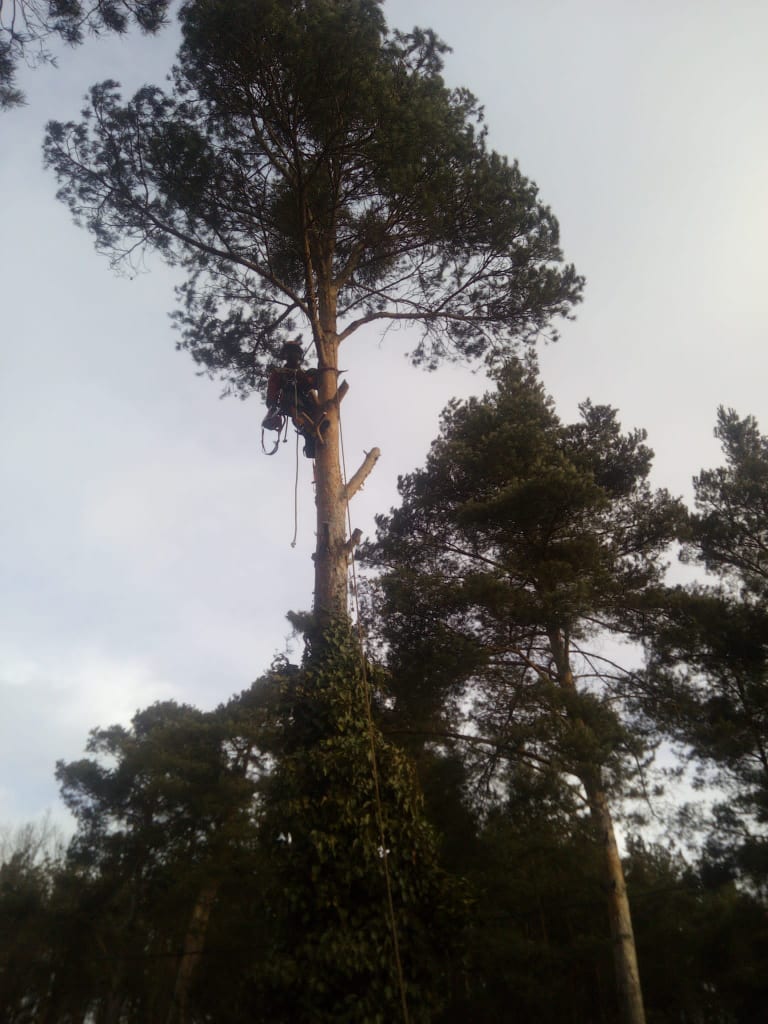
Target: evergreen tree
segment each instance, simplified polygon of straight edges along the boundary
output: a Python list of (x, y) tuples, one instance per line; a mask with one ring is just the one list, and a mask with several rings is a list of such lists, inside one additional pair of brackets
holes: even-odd
[(610, 808), (610, 791), (621, 792), (620, 779), (628, 761), (642, 755), (642, 746), (620, 721), (611, 703), (613, 679), (621, 672), (609, 657), (587, 651), (586, 640), (597, 635), (638, 636), (642, 631), (648, 595), (659, 586), (665, 566), (663, 559), (680, 520), (680, 506), (663, 491), (653, 492), (647, 482), (652, 455), (641, 431), (622, 434), (614, 409), (583, 403), (580, 423), (561, 425), (531, 365), (512, 363), (497, 372), (497, 391), (479, 400), (452, 404), (444, 414), (440, 438), (433, 444), (426, 467), (400, 480), (401, 508), (378, 520), (378, 540), (367, 552), (382, 572), (382, 636), (390, 648), (393, 677), (403, 684), (397, 698), (417, 715), (450, 706), (460, 715), (470, 701), (473, 732), (494, 754), (517, 759), (553, 777), (578, 780), (603, 857), (603, 878), (608, 901), (622, 1020), (644, 1020), (628, 903)]
[(163, 24), (171, 0), (64, 0), (0, 0), (0, 110), (24, 104), (24, 95), (15, 85), (16, 72), (21, 61), (33, 64), (55, 63), (55, 58), (47, 47), (51, 38), (58, 38), (72, 46), (80, 44), (86, 33), (99, 34), (105, 31), (126, 32), (132, 20), (145, 32), (156, 32)]
[(223, 376), (241, 395), (263, 386), (269, 365), (298, 323), (309, 327), (317, 358), (319, 403), (330, 424), (316, 455), (317, 534), (314, 612), (326, 624), (346, 615), (347, 561), (354, 542), (345, 529), (346, 502), (357, 491), (379, 454), (376, 448), (345, 486), (339, 466), (339, 345), (367, 324), (415, 323), (423, 330), (413, 360), (432, 368), (443, 358), (469, 360), (534, 340), (579, 300), (582, 282), (571, 266), (562, 266), (557, 221), (516, 166), (487, 148), (481, 108), (467, 89), (448, 90), (441, 75), (445, 46), (429, 29), (389, 33), (378, 0), (190, 0), (180, 8), (184, 39), (169, 94), (148, 85), (124, 104), (113, 81), (94, 86), (81, 123), (49, 124), (45, 152), (61, 183), (60, 196), (116, 263), (129, 262), (139, 250), (151, 249), (186, 272), (177, 319), (184, 347), (206, 371)]
[(635, 837), (629, 837), (626, 873), (632, 904), (649, 1019), (657, 1024), (677, 1024), (682, 1021), (748, 1023), (760, 1019), (768, 992), (768, 927), (764, 904), (727, 882), (708, 880), (706, 871), (691, 866), (674, 853), (674, 840), (667, 846), (650, 845)]
[(760, 434), (757, 421), (751, 416), (740, 419), (735, 411), (721, 406), (718, 411), (715, 435), (721, 442), (726, 465), (712, 470), (701, 470), (694, 482), (696, 512), (691, 518), (692, 536), (686, 552), (690, 560), (698, 562), (725, 581), (735, 584), (744, 600), (764, 603), (768, 593), (768, 437)]
[(347, 537), (345, 510), (379, 455), (375, 448), (348, 482), (342, 480), (339, 455), (339, 346), (368, 324), (413, 323), (423, 329), (413, 360), (432, 369), (444, 358), (468, 360), (505, 353), (545, 332), (580, 299), (582, 281), (560, 255), (557, 222), (517, 167), (487, 148), (481, 108), (468, 90), (448, 90), (441, 75), (445, 47), (429, 29), (389, 33), (378, 0), (192, 0), (181, 5), (183, 42), (168, 94), (147, 85), (125, 104), (110, 81), (94, 87), (81, 124), (50, 124), (45, 153), (61, 184), (59, 195), (117, 263), (148, 247), (186, 272), (176, 317), (184, 347), (206, 372), (221, 375), (241, 396), (264, 386), (274, 358), (299, 325), (309, 329), (318, 364), (318, 401), (328, 425), (316, 454), (317, 537), (312, 647), (297, 676), (289, 672), (282, 685), (290, 699), (276, 712), (272, 771), (260, 805), (260, 851), (266, 857), (264, 913), (273, 928), (267, 952), (250, 975), (250, 1018), (266, 1011), (300, 1020), (391, 1020), (400, 1013), (425, 1021), (434, 1011), (446, 967), (439, 946), (453, 930), (453, 896), (437, 868), (434, 845), (404, 760), (363, 717), (368, 684), (347, 632), (347, 567), (357, 534)]
[(54, 893), (57, 877), (61, 870), (62, 846), (49, 822), (45, 821), (39, 825), (26, 825), (14, 831), (8, 830), (0, 834), (0, 1018), (7, 1024), (23, 1024), (28, 1021), (43, 1019), (44, 996), (49, 987), (53, 960), (50, 935), (54, 911)]
[(726, 791), (727, 797), (714, 805), (714, 828), (707, 844), (710, 861), (731, 877), (744, 876), (763, 889), (768, 885), (768, 609), (768, 441), (753, 417), (739, 418), (735, 411), (719, 408), (715, 435), (721, 440), (726, 465), (701, 472), (694, 480), (695, 505), (683, 554), (686, 561), (702, 565), (719, 580), (714, 586), (703, 582), (667, 593), (664, 621), (650, 645), (647, 712), (699, 762), (699, 784)]
[(208, 714), (167, 701), (136, 713), (130, 726), (92, 730), (87, 758), (57, 766), (63, 794), (78, 823), (64, 860), (35, 859), (28, 844), (0, 862), (0, 920), (9, 926), (0, 941), (0, 1014), (3, 1020), (63, 1024), (71, 1020), (171, 1024), (291, 1021), (387, 1024), (392, 1020), (431, 1021), (438, 1012), (461, 965), (464, 891), (439, 868), (436, 838), (424, 819), (416, 781), (403, 753), (383, 740), (369, 709), (370, 671), (345, 626), (309, 646), (303, 667), (280, 663), (243, 693)]
[[(54, 942), (55, 956), (44, 1020), (60, 1022), (78, 1001), (79, 1020), (90, 1013), (100, 1020), (161, 1021), (173, 1024), (189, 1022), (195, 976), (202, 963), (207, 982), (216, 978), (217, 961), (206, 956), (209, 924), (225, 889), (242, 901), (250, 887), (243, 883), (258, 867), (258, 854), (254, 794), (261, 757), (253, 732), (245, 746), (225, 717), (166, 702), (136, 713), (129, 730), (119, 726), (94, 730), (87, 746), (90, 757), (56, 768), (65, 801), (79, 824), (68, 851), (67, 871), (58, 884), (58, 897), (65, 911), (63, 931)], [(258, 917), (252, 913), (250, 942), (258, 942)]]

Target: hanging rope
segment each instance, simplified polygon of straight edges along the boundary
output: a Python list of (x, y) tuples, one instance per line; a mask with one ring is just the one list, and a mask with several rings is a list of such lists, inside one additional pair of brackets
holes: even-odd
[[(388, 921), (391, 934), (403, 1019), (404, 1024), (410, 1024), (410, 1017), (407, 1004), (405, 980), (402, 965), (389, 866), (381, 796), (375, 738), (375, 730), (371, 700), (371, 689), (368, 678), (359, 602), (358, 587), (354, 549), (351, 550), (350, 557), (352, 580), (352, 588), (362, 671), (362, 690), (370, 743), (372, 772), (381, 855), (383, 863), (387, 899)], [(347, 493), (347, 475), (341, 416), (339, 407), (339, 432), (348, 529), (351, 537), (352, 531), (349, 497)]]
[(296, 430), (295, 468), (294, 503), (294, 533), (291, 545), (292, 549), (296, 547), (298, 528), (298, 491), (299, 469), (299, 434)]
[[(262, 422), (261, 439), (262, 450), (265, 455), (272, 456), (277, 452), (280, 444), (283, 427), (285, 427), (285, 433), (284, 442), (287, 441), (287, 419), (278, 413), (274, 413), (265, 417)], [(265, 444), (265, 429), (276, 430), (276, 439), (273, 447), (271, 451), (267, 451)]]

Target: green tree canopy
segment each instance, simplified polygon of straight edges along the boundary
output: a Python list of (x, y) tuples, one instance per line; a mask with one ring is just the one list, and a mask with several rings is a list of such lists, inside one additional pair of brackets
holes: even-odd
[[(399, 695), (405, 707), (431, 688), (438, 707), (444, 699), (433, 687), (460, 688), (480, 672), (523, 670), (529, 683), (544, 686), (557, 667), (552, 663), (552, 636), (557, 632), (576, 656), (589, 651), (584, 642), (606, 631), (632, 639), (643, 637), (651, 598), (663, 579), (670, 543), (682, 525), (683, 507), (665, 491), (653, 491), (647, 481), (653, 455), (641, 430), (623, 433), (615, 410), (586, 401), (578, 423), (562, 424), (544, 390), (534, 363), (513, 362), (497, 372), (497, 390), (481, 398), (453, 404), (444, 413), (440, 437), (433, 443), (425, 468), (400, 479), (401, 507), (378, 520), (378, 541), (366, 548), (366, 558), (384, 572), (379, 582), (384, 601), (381, 629), (400, 670), (414, 675), (413, 688)], [(610, 659), (601, 662), (593, 656), (592, 667), (582, 663), (588, 677), (611, 679)]]
[(106, 31), (125, 33), (133, 20), (144, 32), (155, 32), (164, 24), (170, 0), (41, 0), (0, 0), (0, 109), (18, 106), (24, 102), (24, 95), (15, 85), (17, 71), (20, 61), (35, 64), (56, 62), (48, 46), (49, 41), (57, 37), (72, 46), (80, 44), (86, 34), (99, 34)]
[(720, 440), (725, 460), (724, 466), (702, 471), (693, 479), (696, 511), (691, 518), (692, 538), (685, 551), (689, 560), (700, 563), (723, 580), (737, 584), (744, 599), (763, 604), (768, 596), (768, 437), (760, 434), (758, 423), (753, 416), (740, 418), (734, 409), (718, 408), (715, 436)]
[(418, 717), (431, 710), (452, 724), (470, 719), (470, 742), (485, 744), (492, 768), (499, 757), (515, 759), (554, 779), (579, 785), (604, 857), (604, 883), (608, 900), (622, 1020), (639, 1024), (644, 1019), (625, 887), (608, 798), (628, 764), (643, 754), (643, 743), (617, 715), (616, 698), (626, 675), (609, 655), (588, 648), (589, 639), (612, 633), (620, 638), (640, 636), (650, 597), (663, 579), (666, 554), (681, 521), (681, 506), (664, 491), (653, 491), (647, 481), (652, 455), (641, 430), (623, 434), (614, 409), (584, 402), (579, 423), (562, 424), (542, 387), (532, 358), (527, 364), (514, 361), (496, 371), (497, 391), (448, 408), (424, 469), (400, 479), (402, 505), (388, 517), (378, 517), (378, 538), (367, 554), (381, 570), (381, 635), (389, 650), (400, 701)]
[(61, 196), (115, 261), (130, 260), (143, 246), (155, 249), (188, 272), (179, 316), (185, 345), (203, 366), (224, 374), (236, 387), (251, 389), (295, 317), (310, 324), (319, 347), (342, 319), (341, 338), (371, 320), (420, 322), (428, 340), (414, 355), (427, 363), (449, 352), (471, 357), (521, 338), (531, 339), (580, 299), (581, 281), (570, 266), (562, 267), (556, 221), (516, 166), (487, 148), (481, 108), (467, 89), (447, 89), (441, 75), (444, 46), (431, 31), (388, 32), (378, 0), (199, 0), (182, 5), (183, 43), (169, 95), (149, 85), (124, 104), (113, 82), (94, 87), (82, 123), (49, 125), (45, 155), (61, 181)]
[(734, 875), (744, 874), (761, 887), (768, 885), (768, 617), (765, 600), (768, 595), (768, 438), (760, 434), (756, 419), (720, 407), (715, 432), (722, 445), (726, 465), (700, 472), (694, 479), (695, 505), (683, 554), (686, 561), (703, 566), (718, 579), (714, 585), (703, 582), (671, 590), (667, 596), (664, 621), (649, 645), (648, 696), (645, 710), (688, 752), (694, 753), (699, 767), (699, 783), (727, 792), (727, 799), (716, 801), (710, 855)]
[[(232, 936), (242, 937), (241, 907), (250, 906), (248, 940), (252, 947), (263, 941), (263, 920), (251, 881), (260, 870), (256, 791), (265, 756), (260, 748), (262, 714), (230, 708), (208, 713), (168, 701), (137, 712), (128, 728), (120, 726), (92, 730), (87, 749), (88, 757), (56, 767), (64, 799), (77, 820), (77, 830), (68, 848), (67, 867), (56, 890), (60, 911), (52, 926), (53, 964), (44, 998), (50, 1016), (39, 1019), (66, 1020), (69, 1013), (108, 1019), (187, 1021), (190, 1005), (205, 1006), (205, 981), (221, 987), (228, 976), (227, 961), (238, 962), (245, 979), (253, 964)], [(213, 953), (209, 937), (212, 928), (220, 945), (222, 916), (229, 929), (227, 959)], [(229, 998), (222, 1003), (221, 1021), (230, 1019), (224, 1010)]]

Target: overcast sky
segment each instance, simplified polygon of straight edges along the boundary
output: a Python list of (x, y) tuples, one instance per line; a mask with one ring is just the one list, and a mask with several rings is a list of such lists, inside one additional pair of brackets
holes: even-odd
[[(137, 708), (167, 697), (209, 709), (249, 684), (286, 645), (285, 611), (311, 605), (313, 524), (310, 462), (300, 459), (299, 542), (292, 550), (294, 443), (269, 460), (260, 451), (261, 400), (219, 400), (220, 385), (197, 376), (189, 356), (174, 352), (172, 274), (157, 260), (137, 279), (116, 278), (56, 198), (53, 176), (42, 171), (40, 149), (45, 120), (76, 118), (87, 87), (109, 76), (131, 91), (146, 82), (161, 83), (174, 55), (174, 33), (155, 38), (104, 39), (61, 54), (59, 70), (41, 68), (22, 75), (28, 106), (0, 116), (0, 280), (2, 287), (0, 578), (0, 823), (34, 819), (50, 806), (60, 816), (53, 770), (56, 759), (80, 757), (89, 728), (127, 720)], [(384, 9), (393, 27), (432, 26), (453, 48), (445, 70), (449, 83), (469, 86), (485, 105), (492, 147), (518, 161), (560, 219), (565, 256), (588, 278), (585, 301), (557, 344), (542, 352), (543, 375), (563, 417), (571, 420), (585, 397), (619, 407), (625, 427), (645, 426), (657, 455), (653, 481), (689, 498), (692, 473), (721, 459), (712, 431), (719, 402), (756, 415), (767, 430), (768, 121), (768, 6), (760, 0), (475, 0), (389, 0)], [(408, 366), (406, 331), (381, 339), (372, 331), (341, 350), (351, 389), (343, 409), (347, 462), (357, 464), (364, 450), (379, 444), (383, 457), (353, 508), (353, 523), (369, 533), (374, 513), (395, 503), (397, 475), (421, 464), (446, 400), (484, 390), (482, 378), (454, 367), (429, 375)]]

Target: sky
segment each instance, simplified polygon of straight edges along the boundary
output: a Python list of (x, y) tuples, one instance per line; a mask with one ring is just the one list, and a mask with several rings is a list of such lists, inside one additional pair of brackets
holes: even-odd
[[(295, 449), (292, 439), (271, 459), (260, 448), (261, 399), (220, 399), (221, 384), (197, 375), (190, 357), (173, 349), (174, 273), (154, 258), (136, 278), (117, 277), (55, 197), (54, 175), (42, 169), (41, 144), (46, 119), (76, 119), (87, 87), (108, 77), (119, 80), (127, 95), (146, 82), (161, 84), (174, 57), (175, 32), (153, 37), (104, 38), (61, 53), (58, 67), (23, 71), (26, 107), (0, 115), (0, 287), (0, 701), (0, 824), (37, 819), (48, 809), (66, 824), (53, 773), (55, 761), (81, 757), (90, 728), (128, 721), (137, 709), (167, 698), (209, 709), (248, 686), (286, 646), (297, 654), (284, 613), (311, 606), (313, 532), (311, 463), (299, 457), (298, 542), (293, 548)], [(618, 407), (625, 428), (645, 427), (656, 456), (652, 482), (690, 500), (692, 474), (721, 460), (712, 432), (718, 403), (755, 415), (767, 431), (768, 327), (768, 60), (768, 4), (754, 0), (479, 0), (387, 0), (384, 13), (394, 27), (431, 26), (453, 48), (444, 70), (448, 84), (468, 86), (484, 104), (491, 146), (518, 163), (560, 220), (563, 251), (587, 279), (584, 301), (558, 343), (540, 351), (543, 377), (564, 420), (574, 419), (584, 398)], [(446, 367), (431, 375), (412, 368), (403, 355), (416, 339), (412, 333), (368, 331), (341, 350), (350, 392), (343, 406), (344, 441), (350, 472), (374, 444), (384, 453), (352, 509), (353, 524), (370, 534), (374, 514), (395, 504), (397, 475), (421, 465), (447, 400), (484, 391), (484, 378), (465, 367)]]

